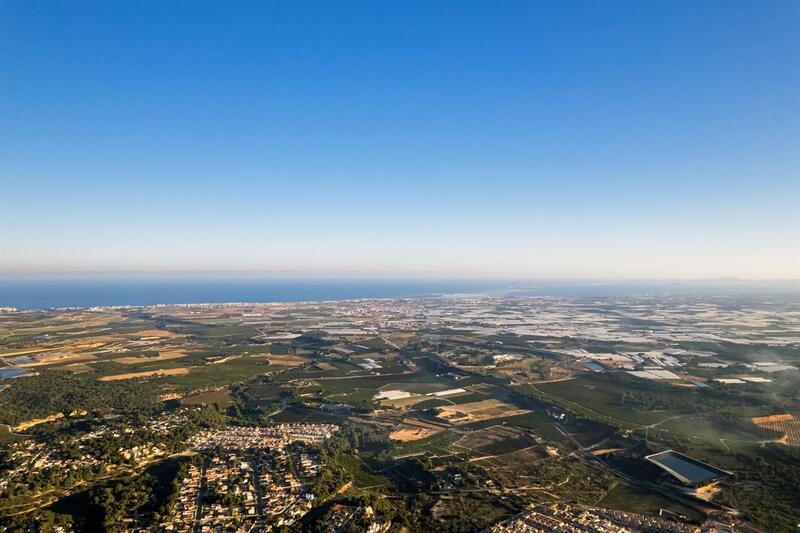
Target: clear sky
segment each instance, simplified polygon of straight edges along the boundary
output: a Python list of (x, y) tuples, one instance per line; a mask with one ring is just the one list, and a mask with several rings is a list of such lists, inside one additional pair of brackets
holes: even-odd
[(5, 274), (76, 271), (247, 271), (371, 275), (664, 278), (747, 277), (800, 278), (800, 1), (710, 1), (408, 1), (65, 1), (5, 0), (0, 3), (0, 266)]

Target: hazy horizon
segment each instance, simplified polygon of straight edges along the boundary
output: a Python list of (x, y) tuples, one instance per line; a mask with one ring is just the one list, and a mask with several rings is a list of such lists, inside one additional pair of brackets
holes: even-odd
[(696, 282), (727, 283), (747, 282), (760, 283), (800, 282), (800, 277), (747, 277), (733, 276), (701, 277), (609, 276), (572, 276), (498, 275), (494, 273), (450, 273), (422, 271), (389, 272), (365, 271), (239, 270), (212, 271), (206, 270), (76, 270), (62, 271), (29, 269), (25, 270), (6, 269), (0, 272), (0, 280), (21, 281), (95, 280), (102, 281), (150, 280), (165, 281), (184, 279), (195, 281), (249, 281), (289, 280), (293, 281), (336, 280), (351, 281), (359, 279), (381, 281), (404, 280), (439, 281), (544, 282), (585, 282), (635, 283), (640, 282), (673, 283), (692, 283)]
[(0, 285), (0, 308), (37, 309), (82, 307), (141, 306), (164, 304), (196, 304), (242, 302), (255, 303), (313, 301), (338, 301), (476, 295), (508, 297), (601, 298), (648, 297), (730, 297), (765, 296), (783, 298), (800, 296), (800, 280), (743, 280), (739, 279), (715, 280), (566, 280), (430, 278), (329, 277), (325, 278), (291, 277), (195, 277), (184, 275), (168, 277), (106, 277), (91, 275), (80, 277), (4, 279)]

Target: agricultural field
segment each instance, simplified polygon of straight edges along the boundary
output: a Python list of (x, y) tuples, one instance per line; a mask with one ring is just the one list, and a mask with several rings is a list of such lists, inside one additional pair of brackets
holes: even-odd
[(439, 418), (456, 425), (468, 424), (488, 420), (494, 420), (505, 417), (526, 414), (528, 411), (503, 402), (494, 398), (485, 400), (456, 405), (439, 407), (435, 409)]
[(756, 417), (752, 419), (753, 423), (759, 426), (783, 434), (775, 441), (781, 444), (792, 446), (800, 447), (800, 421), (793, 414), (783, 414), (779, 415), (774, 415), (763, 417)]
[[(3, 312), (0, 318), (0, 445), (7, 460), (0, 476), (0, 524), (14, 529), (47, 517), (81, 529), (77, 502), (95, 501), (98, 511), (128, 521), (167, 515), (173, 511), (150, 504), (180, 484), (191, 463), (200, 471), (206, 459), (189, 445), (195, 435), (221, 427), (268, 428), (289, 424), (332, 425), (339, 429), (329, 441), (315, 443), (302, 461), (319, 456), (320, 469), (308, 486), (315, 499), (297, 524), (312, 530), (336, 509), (365, 502), (384, 513), (391, 531), (474, 531), (519, 513), (531, 505), (556, 501), (652, 515), (662, 512), (693, 527), (717, 518), (778, 532), (799, 519), (798, 422), (793, 413), (800, 412), (800, 307), (794, 303), (697, 299), (621, 299), (592, 301), (519, 297), (466, 297), (285, 304), (229, 304)], [(707, 487), (684, 487), (645, 458), (670, 449), (731, 474)], [(115, 498), (130, 498), (130, 510), (105, 508)], [(164, 477), (138, 485), (135, 480), (146, 471)], [(157, 531), (155, 521), (142, 530)]]

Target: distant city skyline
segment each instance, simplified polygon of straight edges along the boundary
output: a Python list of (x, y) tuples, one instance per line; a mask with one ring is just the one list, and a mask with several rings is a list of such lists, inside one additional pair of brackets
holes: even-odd
[(247, 2), (235, 3), (88, 2), (77, 4), (10, 0), (0, 7), (0, 277), (79, 275), (201, 275), (226, 276), (637, 279), (800, 279), (800, 4), (791, 1), (551, 2)]

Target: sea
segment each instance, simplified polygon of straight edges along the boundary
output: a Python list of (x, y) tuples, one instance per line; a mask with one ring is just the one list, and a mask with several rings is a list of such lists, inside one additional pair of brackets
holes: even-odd
[(673, 281), (503, 280), (447, 279), (214, 279), (93, 279), (0, 279), (0, 307), (23, 309), (117, 306), (138, 306), (162, 304), (191, 303), (334, 301), (355, 299), (402, 298), (455, 295), (541, 296), (589, 298), (655, 295), (766, 295), (800, 297), (800, 280), (763, 282), (732, 280)]

